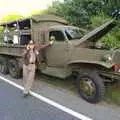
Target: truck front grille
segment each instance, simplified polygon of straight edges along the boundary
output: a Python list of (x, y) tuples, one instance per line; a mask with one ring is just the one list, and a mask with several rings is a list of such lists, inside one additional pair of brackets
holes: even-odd
[(112, 58), (112, 62), (116, 64), (120, 64), (120, 50), (116, 50), (114, 53)]

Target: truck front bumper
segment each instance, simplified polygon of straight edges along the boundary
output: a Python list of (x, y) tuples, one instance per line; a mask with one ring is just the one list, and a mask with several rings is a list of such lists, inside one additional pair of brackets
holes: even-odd
[(110, 80), (120, 80), (120, 72), (110, 71), (111, 72), (105, 71), (100, 71), (100, 73), (99, 74), (107, 78), (110, 78)]

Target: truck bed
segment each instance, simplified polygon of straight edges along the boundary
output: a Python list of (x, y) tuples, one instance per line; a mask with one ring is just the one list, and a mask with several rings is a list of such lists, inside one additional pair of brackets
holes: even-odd
[(8, 55), (13, 56), (22, 57), (24, 49), (25, 49), (25, 46), (21, 45), (9, 44), (0, 44), (0, 54), (3, 55)]

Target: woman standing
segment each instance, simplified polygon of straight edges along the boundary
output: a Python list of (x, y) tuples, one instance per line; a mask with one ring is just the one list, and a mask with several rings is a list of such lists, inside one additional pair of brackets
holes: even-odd
[[(24, 58), (23, 70), (23, 74), (24, 88), (23, 92), (24, 96), (24, 97), (30, 94), (29, 93), (29, 92), (32, 86), (34, 80), (35, 74), (36, 63), (39, 53), (37, 49), (36, 48), (35, 42), (31, 40), (27, 46), (25, 51), (24, 52), (23, 58)], [(40, 50), (41, 50), (48, 47), (49, 46), (53, 44), (53, 41), (51, 41), (51, 42), (45, 45), (37, 45), (39, 49)]]

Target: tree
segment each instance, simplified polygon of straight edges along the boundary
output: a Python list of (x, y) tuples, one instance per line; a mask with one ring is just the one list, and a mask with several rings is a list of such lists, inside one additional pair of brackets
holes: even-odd
[(65, 0), (64, 3), (62, 3), (58, 1), (53, 2), (52, 6), (48, 8), (47, 12), (48, 14), (52, 14), (63, 17), (71, 23), (71, 24), (76, 25), (80, 27), (82, 26), (87, 27), (88, 24), (90, 24), (90, 18), (87, 11), (85, 10), (81, 4), (82, 3), (78, 0)]
[(1, 22), (7, 22), (14, 21), (19, 19), (23, 19), (24, 17), (22, 15), (16, 14), (11, 14), (4, 16), (0, 21)]

